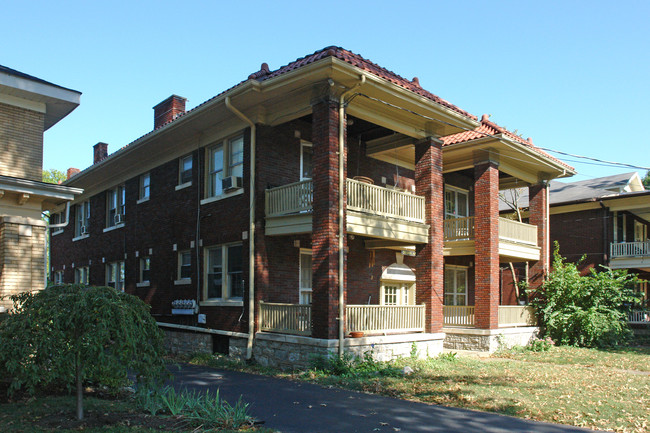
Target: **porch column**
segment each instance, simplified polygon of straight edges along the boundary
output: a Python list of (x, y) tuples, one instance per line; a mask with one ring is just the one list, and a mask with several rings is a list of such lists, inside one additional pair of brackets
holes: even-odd
[(548, 273), (550, 264), (550, 249), (548, 233), (549, 226), (548, 213), (548, 184), (545, 182), (540, 184), (529, 186), (529, 223), (537, 226), (537, 245), (541, 248), (540, 253), (540, 260), (533, 263), (529, 270), (529, 280), (530, 288), (538, 288), (543, 282), (545, 277)]
[[(313, 106), (312, 127), (313, 157), (312, 161), (313, 179), (313, 207), (312, 260), (313, 279), (312, 284), (312, 315), (313, 327), (312, 336), (318, 338), (333, 339), (338, 337), (338, 310), (339, 306), (338, 295), (339, 286), (338, 269), (338, 238), (339, 204), (338, 200), (339, 186), (338, 154), (339, 150), (339, 122), (338, 101), (327, 99), (317, 101)], [(347, 244), (347, 235), (343, 233), (344, 249)], [(347, 167), (346, 160), (343, 167)], [(344, 179), (346, 174), (344, 168)], [(346, 274), (344, 269), (344, 279)]]
[(488, 329), (498, 328), (498, 316), (500, 283), (499, 278), (499, 233), (498, 220), (499, 216), (498, 199), (499, 173), (497, 164), (492, 160), (475, 165), (474, 199), (475, 203), (475, 324), (477, 328)]
[(443, 275), (444, 271), (443, 246), (444, 193), (442, 167), (442, 143), (431, 137), (417, 143), (415, 147), (415, 180), (417, 194), (425, 197), (425, 214), (426, 222), (429, 226), (428, 243), (417, 248), (416, 287), (416, 304), (426, 304), (425, 330), (430, 333), (441, 332), (443, 325), (443, 312), (444, 296)]

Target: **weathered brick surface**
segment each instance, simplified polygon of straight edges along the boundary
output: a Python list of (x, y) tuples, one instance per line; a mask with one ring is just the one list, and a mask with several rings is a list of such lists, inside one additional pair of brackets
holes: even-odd
[(498, 246), (498, 219), (499, 215), (498, 202), (498, 193), (499, 177), (497, 165), (491, 162), (475, 165), (475, 183), (474, 187), (475, 201), (475, 319), (476, 327), (487, 329), (498, 328), (498, 313), (500, 280)]
[(42, 181), (43, 146), (44, 114), (11, 105), (0, 103), (0, 151), (0, 175), (22, 178), (37, 181)]
[(427, 332), (438, 332), (442, 330), (444, 297), (443, 274), (444, 266), (443, 249), (444, 190), (443, 185), (441, 144), (433, 139), (427, 139), (416, 144), (415, 153), (416, 164), (415, 179), (417, 193), (425, 197), (425, 207), (426, 223), (430, 225), (429, 234), (429, 242), (425, 245), (417, 247), (416, 277), (418, 282), (416, 296), (417, 304), (426, 304), (426, 314), (425, 323)]

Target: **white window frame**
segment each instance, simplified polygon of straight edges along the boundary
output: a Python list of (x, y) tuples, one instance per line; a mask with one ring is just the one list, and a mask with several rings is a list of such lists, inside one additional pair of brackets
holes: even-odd
[[(139, 283), (148, 285), (150, 283), (151, 273), (151, 257), (146, 256), (140, 258), (139, 263)], [(144, 272), (148, 272), (148, 279), (146, 273)]]
[[(244, 259), (243, 254), (243, 244), (240, 242), (236, 243), (230, 243), (219, 245), (210, 246), (204, 248), (204, 281), (202, 298), (204, 303), (222, 303), (220, 302), (230, 303), (235, 302), (241, 305), (243, 304), (243, 296), (244, 292), (243, 281), (244, 274), (243, 263)], [(210, 253), (214, 250), (221, 250), (221, 297), (210, 298), (208, 294), (209, 288), (209, 277), (212, 273), (209, 268), (210, 258)], [(241, 287), (242, 296), (233, 296), (230, 289), (232, 276), (228, 266), (230, 261), (230, 248), (239, 247), (242, 249), (242, 266), (239, 272), (242, 283), (242, 289)], [(233, 284), (237, 284), (235, 281)]]
[(151, 193), (151, 177), (150, 173), (145, 173), (139, 177), (139, 198), (137, 202), (138, 204), (149, 200)]
[[(469, 301), (468, 286), (468, 267), (455, 265), (445, 265), (443, 277), (444, 279), (443, 301), (444, 305), (461, 306), (467, 306)], [(465, 283), (464, 292), (458, 290), (458, 274), (459, 272), (464, 274), (464, 279)], [(458, 303), (458, 296), (465, 296), (465, 303)], [(452, 296), (453, 298), (452, 304), (447, 304), (447, 296)], [(447, 279), (449, 278), (448, 272), (453, 274), (453, 282)]]
[[(460, 218), (464, 218), (469, 216), (469, 191), (464, 189), (448, 185), (445, 185), (444, 198), (444, 205), (445, 219)], [(452, 192), (453, 198), (454, 208), (452, 212), (448, 212), (447, 205), (447, 194)], [(466, 211), (464, 215), (459, 212), (459, 198), (461, 195), (464, 196), (465, 206)]]
[(75, 283), (77, 284), (81, 284), (88, 285), (89, 283), (89, 266), (83, 266), (75, 268)]
[[(311, 249), (300, 249), (299, 256), (299, 303), (303, 305), (308, 305), (312, 304), (313, 283), (312, 264), (312, 256), (313, 254)], [(304, 281), (303, 276), (303, 257), (309, 256), (309, 276), (310, 281)]]
[[(115, 289), (123, 292), (125, 283), (125, 261), (117, 261), (106, 264), (106, 286), (115, 288)], [(115, 273), (113, 273), (113, 269), (115, 269)]]
[[(190, 154), (183, 157), (179, 158), (179, 175), (177, 189), (180, 189), (191, 185), (192, 183), (193, 166), (194, 164), (193, 160), (193, 156), (194, 155)], [(189, 169), (185, 169), (185, 163), (189, 160)], [(186, 177), (186, 173), (189, 173), (189, 179), (183, 179)]]
[[(192, 255), (191, 250), (182, 250), (177, 253), (177, 280), (175, 280), (175, 285), (180, 285), (187, 284), (191, 283), (191, 279), (192, 271), (191, 272)], [(189, 257), (189, 276), (183, 277), (182, 273), (183, 265), (183, 256)]]
[[(119, 227), (124, 226), (124, 222), (126, 195), (125, 185), (122, 184), (107, 191), (106, 198), (107, 196), (106, 219), (106, 228)], [(118, 214), (122, 215), (122, 223), (115, 223), (115, 216)]]
[[(85, 201), (76, 205), (75, 212), (75, 239), (83, 236), (88, 236), (88, 226), (90, 218), (90, 201)], [(85, 233), (82, 232), (82, 227), (85, 228)]]
[(306, 147), (312, 150), (311, 154), (312, 156), (312, 177), (313, 175), (313, 144), (307, 141), (301, 140), (300, 147), (300, 181), (306, 180), (310, 180), (312, 178), (304, 176), (304, 171), (305, 167), (304, 160), (304, 154)]
[[(206, 168), (206, 198), (212, 198), (230, 195), (222, 190), (221, 184), (221, 180), (230, 176), (237, 176), (243, 178), (244, 152), (244, 138), (243, 134), (239, 134), (214, 144), (207, 149)], [(235, 161), (233, 150), (233, 144), (241, 140), (242, 151), (237, 153), (237, 155), (241, 154), (241, 161)], [(219, 151), (222, 151), (222, 162), (221, 167), (214, 167), (214, 154)]]
[(53, 272), (53, 284), (63, 284), (64, 280), (64, 271), (62, 270), (58, 270)]
[[(386, 306), (395, 306), (414, 305), (416, 304), (415, 293), (415, 283), (406, 281), (383, 279), (381, 281), (380, 304)], [(394, 301), (392, 300), (389, 301), (388, 296), (394, 297)]]

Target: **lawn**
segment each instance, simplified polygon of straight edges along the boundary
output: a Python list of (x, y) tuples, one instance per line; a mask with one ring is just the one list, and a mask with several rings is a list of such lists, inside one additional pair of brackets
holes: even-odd
[[(612, 350), (583, 349), (567, 347), (552, 347), (549, 351), (537, 352), (523, 350), (507, 351), (486, 359), (461, 357), (450, 354), (424, 360), (405, 358), (390, 364), (371, 362), (352, 363), (346, 367), (338, 364), (334, 370), (314, 369), (289, 373), (249, 367), (221, 358), (196, 357), (196, 361), (216, 366), (269, 374), (328, 385), (428, 403), (499, 413), (524, 418), (620, 432), (648, 432), (650, 424), (650, 347), (634, 347)], [(415, 372), (406, 376), (401, 372), (404, 366), (410, 366)]]

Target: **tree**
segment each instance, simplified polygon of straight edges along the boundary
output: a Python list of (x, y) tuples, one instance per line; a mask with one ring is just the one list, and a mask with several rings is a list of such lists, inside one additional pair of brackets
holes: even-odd
[(599, 273), (592, 269), (589, 275), (581, 276), (576, 264), (567, 262), (560, 256), (558, 243), (555, 241), (553, 268), (548, 278), (540, 288), (529, 290), (531, 304), (536, 308), (542, 325), (546, 334), (559, 344), (587, 347), (599, 347), (615, 345), (623, 342), (630, 337), (632, 333), (627, 323), (628, 313), (635, 304), (641, 301), (642, 296), (636, 289), (639, 280), (635, 274), (628, 274), (626, 270), (614, 270), (604, 267)]
[(644, 186), (646, 189), (650, 189), (650, 171), (649, 169), (646, 173), (645, 177), (642, 180), (642, 182)]
[(23, 389), (32, 394), (43, 387), (64, 387), (69, 390), (76, 389), (78, 419), (83, 419), (83, 386), (89, 384), (102, 385), (114, 390), (128, 383), (127, 373), (133, 373), (139, 383), (146, 384), (158, 381), (164, 377), (166, 370), (161, 356), (163, 352), (162, 333), (149, 313), (149, 307), (137, 297), (121, 292), (109, 287), (86, 287), (82, 285), (69, 284), (50, 286), (44, 290), (12, 296), (14, 310), (0, 325), (0, 369), (4, 368), (12, 380), (10, 392)]
[(42, 177), (43, 182), (55, 184), (59, 184), (66, 180), (67, 178), (66, 174), (60, 170), (54, 169), (47, 170), (43, 170), (43, 179)]

